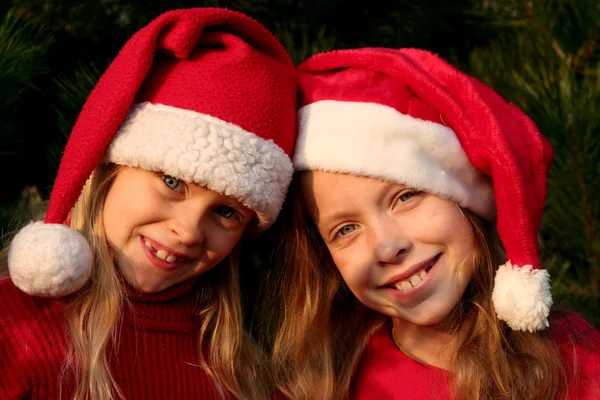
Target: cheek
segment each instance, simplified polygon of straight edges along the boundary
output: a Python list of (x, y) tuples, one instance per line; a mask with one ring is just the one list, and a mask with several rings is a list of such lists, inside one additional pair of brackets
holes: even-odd
[(105, 203), (103, 213), (104, 222), (107, 232), (117, 232), (130, 230), (136, 226), (156, 220), (160, 218), (159, 212), (165, 208), (149, 199), (137, 202), (132, 201), (130, 197), (124, 196), (124, 192), (112, 196), (109, 194)]
[(208, 234), (209, 244), (207, 248), (207, 253), (210, 258), (219, 262), (231, 253), (234, 248), (241, 239), (243, 232), (237, 233), (230, 233), (214, 232)]
[(457, 221), (453, 224), (454, 228), (450, 230), (446, 233), (449, 251), (456, 259), (465, 260), (463, 270), (467, 271), (471, 274), (474, 264), (475, 257), (477, 250), (477, 244), (473, 228), (466, 217), (461, 221)]
[(458, 248), (466, 247), (468, 249), (473, 247), (474, 239), (474, 235), (472, 227), (467, 217), (462, 215), (459, 209), (451, 203), (445, 202), (437, 204), (435, 207), (429, 207), (419, 216), (420, 224), (413, 221), (407, 229), (411, 230), (413, 234), (426, 240), (424, 241), (449, 245)]
[(471, 249), (464, 249), (463, 253), (460, 255), (464, 261), (460, 266), (457, 272), (461, 283), (465, 288), (468, 282), (472, 279), (475, 271), (477, 261), (476, 250), (475, 248)]
[(341, 276), (348, 286), (353, 292), (358, 289), (369, 286), (371, 271), (370, 264), (357, 252), (349, 252), (349, 251), (342, 254), (332, 254), (332, 258)]
[(104, 204), (102, 216), (105, 230), (108, 241), (112, 242), (118, 239), (120, 232), (127, 230), (130, 223), (131, 218), (123, 218), (124, 215), (131, 216), (127, 208), (127, 204), (118, 192), (111, 191), (108, 195)]

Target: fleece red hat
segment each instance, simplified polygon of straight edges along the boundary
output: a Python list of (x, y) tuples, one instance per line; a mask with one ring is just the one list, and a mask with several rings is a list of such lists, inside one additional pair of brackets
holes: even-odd
[(298, 113), (299, 134), (293, 162), (297, 170), (319, 170), (382, 178), (400, 183), (444, 197), (496, 223), (508, 260), (496, 273), (493, 300), (498, 317), (514, 329), (532, 331), (545, 329), (552, 301), (547, 270), (540, 269), (537, 239), (546, 192), (546, 179), (553, 155), (551, 146), (528, 117), (516, 106), (507, 102), (488, 86), (460, 71), (430, 52), (416, 49), (392, 49), (367, 48), (323, 53), (312, 57), (299, 66), (300, 106)]
[(92, 259), (90, 247), (80, 234), (64, 225), (88, 178), (100, 163), (113, 163), (161, 172), (186, 181), (200, 184), (212, 190), (236, 198), (257, 213), (259, 230), (268, 227), (277, 217), (293, 172), (291, 156), (295, 140), (296, 73), (292, 61), (279, 41), (258, 22), (238, 12), (216, 8), (198, 8), (167, 11), (131, 37), (103, 75), (85, 103), (67, 143), (50, 199), (49, 208), (44, 221), (28, 225), (13, 240), (9, 254), (9, 271), (14, 284), (31, 295), (60, 297), (80, 289), (90, 276)]

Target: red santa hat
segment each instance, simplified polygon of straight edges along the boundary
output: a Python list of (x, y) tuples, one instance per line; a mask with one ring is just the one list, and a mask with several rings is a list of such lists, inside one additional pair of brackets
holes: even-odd
[(89, 245), (80, 233), (64, 225), (88, 178), (100, 163), (112, 163), (161, 172), (235, 198), (257, 213), (258, 230), (266, 228), (276, 219), (293, 173), (291, 158), (295, 140), (296, 73), (292, 61), (279, 41), (258, 22), (238, 12), (216, 8), (199, 8), (167, 11), (131, 37), (103, 75), (89, 96), (69, 137), (51, 195), (45, 221), (28, 225), (14, 238), (9, 251), (9, 271), (14, 284), (29, 294), (50, 297), (61, 297), (79, 290), (90, 277), (92, 256)]
[(537, 331), (548, 326), (547, 319), (552, 302), (547, 270), (540, 269), (537, 239), (546, 192), (546, 179), (553, 155), (551, 146), (528, 117), (516, 106), (507, 102), (489, 87), (455, 68), (435, 55), (423, 50), (366, 48), (323, 53), (312, 57), (299, 66), (299, 81), (301, 96), (298, 118), (299, 129), (294, 161), (296, 170), (318, 170), (381, 178), (397, 182), (444, 197), (495, 223), (509, 260), (496, 271), (492, 297), (497, 316), (515, 330)]

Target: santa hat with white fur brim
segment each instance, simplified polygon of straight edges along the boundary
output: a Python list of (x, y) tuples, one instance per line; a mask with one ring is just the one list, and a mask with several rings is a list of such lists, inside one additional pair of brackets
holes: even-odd
[(381, 178), (397, 182), (444, 197), (495, 223), (509, 260), (496, 273), (492, 299), (498, 317), (515, 330), (536, 331), (548, 326), (548, 317), (552, 301), (547, 271), (540, 268), (537, 238), (546, 191), (546, 179), (553, 155), (552, 148), (533, 123), (519, 108), (507, 102), (486, 85), (462, 72), (430, 52), (416, 49), (389, 49), (367, 48), (323, 53), (312, 57), (299, 66), (300, 106), (298, 113), (299, 130), (294, 158), (295, 170), (318, 170)]
[(53, 188), (45, 220), (28, 225), (16, 235), (9, 250), (9, 272), (15, 285), (29, 294), (47, 297), (61, 297), (79, 290), (91, 276), (92, 252), (85, 238), (79, 233), (65, 225), (87, 179), (100, 163), (115, 163), (164, 173), (238, 199), (257, 214), (257, 230), (263, 230), (275, 221), (282, 204), (293, 172), (291, 157), (295, 140), (296, 73), (292, 61), (279, 41), (258, 22), (240, 13), (220, 8), (179, 9), (164, 13), (134, 35), (126, 44), (101, 78), (84, 105), (68, 141)]

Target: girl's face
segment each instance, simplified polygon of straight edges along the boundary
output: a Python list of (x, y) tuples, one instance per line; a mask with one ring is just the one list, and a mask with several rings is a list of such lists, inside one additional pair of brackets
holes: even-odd
[(315, 171), (303, 173), (302, 182), (308, 208), (326, 245), (343, 279), (357, 298), (368, 307), (389, 316), (422, 326), (434, 325), (443, 320), (460, 299), (472, 276), (476, 243), (472, 227), (468, 219), (457, 206), (437, 196), (416, 191), (405, 186), (369, 178)]
[(173, 285), (206, 272), (225, 258), (238, 242), (255, 214), (235, 199), (210, 190), (196, 184), (190, 184), (169, 176), (136, 168), (122, 167), (111, 186), (104, 205), (103, 219), (107, 240), (118, 267), (128, 283), (139, 290), (148, 293), (161, 291)]

